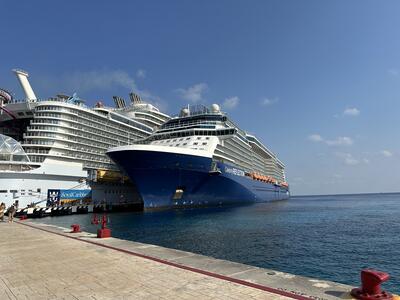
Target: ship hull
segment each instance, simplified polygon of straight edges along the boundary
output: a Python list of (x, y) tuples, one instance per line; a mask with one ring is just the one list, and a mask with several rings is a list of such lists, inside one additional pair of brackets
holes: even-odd
[(218, 162), (216, 166), (212, 168), (212, 158), (202, 156), (165, 152), (141, 150), (112, 150), (107, 153), (118, 166), (123, 169), (135, 184), (142, 199), (144, 208), (150, 209), (155, 208), (186, 207), (223, 205), (241, 203), (263, 202), (288, 199), (290, 194), (287, 188), (264, 182), (254, 180), (244, 174), (244, 172), (228, 164)]

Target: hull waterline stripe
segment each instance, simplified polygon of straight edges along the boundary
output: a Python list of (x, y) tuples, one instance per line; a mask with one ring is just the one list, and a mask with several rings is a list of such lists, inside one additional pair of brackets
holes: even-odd
[(83, 242), (106, 248), (124, 253), (142, 258), (185, 270), (215, 278), (234, 283), (246, 286), (265, 291), (283, 296), (294, 299), (301, 300), (312, 300), (312, 298), (307, 297), (303, 296), (277, 289), (235, 278), (191, 267), (175, 263), (169, 261), (154, 257), (146, 255), (141, 254), (136, 252), (107, 245), (92, 241), (87, 240), (57, 232), (56, 232), (33, 225), (17, 221), (16, 223), (39, 230)]

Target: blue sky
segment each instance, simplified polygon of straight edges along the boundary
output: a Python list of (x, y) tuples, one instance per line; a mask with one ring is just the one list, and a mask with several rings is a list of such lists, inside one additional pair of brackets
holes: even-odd
[(181, 1), (0, 1), (0, 31), (2, 39), (0, 73), (0, 86), (12, 90), (19, 98), (23, 95), (10, 70), (15, 67), (26, 69), (31, 75), (30, 80), (37, 95), (43, 98), (62, 92), (70, 94), (75, 91), (91, 105), (100, 99), (111, 105), (111, 95), (127, 96), (132, 88), (173, 115), (186, 103), (219, 103), (242, 128), (255, 134), (286, 163), (287, 175), (293, 194), (320, 194), (400, 191), (400, 141), (399, 137), (400, 83), (400, 2), (394, 1)]

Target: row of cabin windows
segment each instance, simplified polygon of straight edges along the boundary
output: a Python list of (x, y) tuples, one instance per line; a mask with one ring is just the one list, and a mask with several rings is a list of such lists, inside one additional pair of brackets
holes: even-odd
[[(128, 136), (120, 137), (120, 139), (114, 138), (111, 142), (110, 138), (106, 138), (104, 133), (101, 137), (93, 137), (93, 134), (85, 132), (80, 132), (76, 134), (77, 138), (68, 136), (64, 137), (64, 135), (68, 133), (59, 132), (57, 133), (53, 133), (38, 131), (29, 131), (34, 128), (28, 128), (28, 131), (25, 135), (27, 137), (34, 137), (43, 136), (51, 138), (60, 138), (65, 139), (70, 141), (74, 141), (79, 143), (83, 143), (82, 138), (86, 139), (90, 141), (95, 141), (99, 148), (107, 148), (116, 144), (113, 141), (117, 140), (119, 145), (125, 145), (130, 143), (130, 141), (136, 141), (138, 137), (134, 136), (130, 137), (128, 134)], [(85, 142), (85, 144), (90, 144), (90, 142)], [(110, 135), (112, 137), (116, 137), (114, 136)]]
[[(105, 121), (102, 117), (101, 120), (98, 116), (94, 116), (90, 113), (84, 112), (78, 110), (55, 106), (40, 106), (36, 107), (36, 111), (41, 111), (50, 110), (64, 112), (69, 112), (71, 113), (95, 122), (102, 123)], [(112, 113), (112, 119), (135, 127), (143, 130), (148, 133), (152, 133), (152, 129), (136, 121), (127, 119), (116, 115)], [(112, 127), (108, 126), (100, 125), (101, 129), (107, 131), (111, 131), (117, 133), (120, 131), (125, 132), (125, 126), (115, 124)], [(69, 116), (68, 119), (72, 119), (78, 122), (86, 124), (93, 127), (98, 127), (94, 123), (83, 120), (77, 119), (79, 118)], [(61, 118), (60, 114), (57, 116)]]
[[(15, 190), (9, 190), (10, 193), (16, 193), (21, 192), (21, 195), (24, 195), (25, 194), (25, 190), (19, 190), (21, 191)], [(38, 187), (36, 191), (30, 190), (28, 190), (30, 196), (33, 193), (31, 192), (35, 192), (40, 193), (41, 191), (40, 187), (39, 189)], [(8, 190), (0, 190), (0, 193), (8, 193)]]
[(28, 112), (23, 113), (25, 112), (18, 112), (18, 115), (20, 116), (29, 115), (27, 116), (31, 116), (34, 114), (30, 111), (26, 111)]
[[(184, 138), (169, 140), (163, 140), (159, 141), (160, 145), (162, 143), (177, 142), (180, 142), (185, 140), (188, 141), (192, 139), (189, 137), (186, 138), (184, 140)], [(206, 138), (205, 136), (205, 140), (209, 140), (211, 138), (207, 136)], [(201, 137), (197, 137), (197, 140), (201, 140), (203, 138)], [(185, 146), (188, 143), (184, 143)], [(196, 142), (195, 144), (197, 144)]]
[(167, 133), (179, 131), (183, 130), (194, 129), (215, 129), (216, 127), (216, 125), (197, 125), (196, 123), (196, 125), (184, 127), (179, 127), (173, 128), (161, 129), (157, 131), (161, 133), (162, 133), (166, 132)]
[[(193, 145), (198, 145), (199, 143), (198, 142), (194, 142)], [(202, 144), (203, 146), (208, 144), (206, 143), (208, 142), (203, 142)], [(178, 146), (177, 147), (181, 145), (180, 143), (179, 143), (174, 146)], [(181, 144), (184, 146), (185, 146), (188, 144), (186, 143)], [(169, 145), (172, 146), (174, 145)]]
[[(185, 139), (181, 138), (179, 139), (173, 139), (172, 142), (181, 141), (182, 141)], [(211, 138), (209, 137), (205, 137), (206, 140), (208, 140)], [(190, 137), (187, 137), (185, 140), (190, 140)], [(201, 140), (201, 137), (197, 137), (197, 140)]]
[(186, 119), (182, 118), (178, 119), (173, 119), (162, 125), (162, 128), (166, 128), (174, 126), (183, 126), (186, 124), (191, 124), (195, 122), (210, 121), (220, 121), (224, 122), (228, 119), (224, 116), (218, 115), (210, 115), (204, 116), (199, 115), (201, 116), (193, 117), (193, 116)]
[(206, 136), (212, 136), (229, 135), (233, 135), (235, 132), (235, 128), (230, 128), (232, 129), (228, 129), (209, 131), (206, 130), (202, 131), (185, 131), (173, 132), (156, 135), (154, 135), (149, 138), (142, 141), (140, 142), (159, 140), (167, 139), (172, 138), (177, 138), (191, 136), (195, 135)]

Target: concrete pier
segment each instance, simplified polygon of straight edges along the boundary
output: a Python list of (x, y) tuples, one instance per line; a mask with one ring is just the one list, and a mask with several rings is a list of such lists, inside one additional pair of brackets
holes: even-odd
[(347, 298), (351, 287), (345, 285), (293, 275), (212, 258), (187, 252), (113, 238), (98, 239), (92, 234), (83, 232), (73, 234), (64, 228), (34, 224), (27, 221), (20, 221), (15, 223), (0, 223), (0, 299), (198, 299), (340, 299)]

